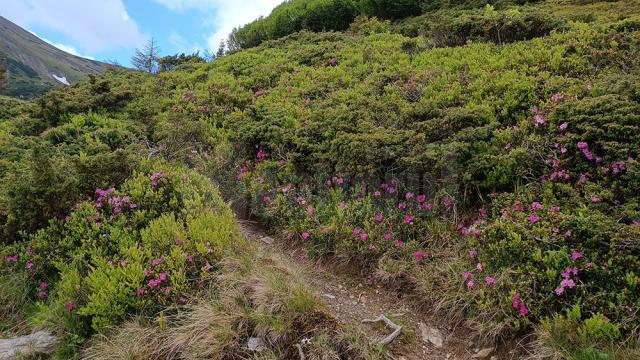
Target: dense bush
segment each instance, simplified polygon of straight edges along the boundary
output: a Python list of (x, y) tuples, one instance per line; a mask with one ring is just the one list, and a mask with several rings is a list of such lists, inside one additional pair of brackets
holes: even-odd
[(52, 325), (81, 336), (87, 335), (89, 325), (96, 331), (102, 331), (133, 313), (153, 314), (171, 304), (184, 304), (204, 288), (200, 283), (210, 278), (224, 251), (238, 240), (238, 234), (232, 213), (206, 178), (177, 167), (156, 165), (126, 181), (120, 189), (95, 189), (94, 201), (81, 203), (63, 220), (52, 220), (49, 226), (33, 234), (28, 241), (5, 249), (2, 254), (8, 259), (4, 267), (14, 273), (10, 275), (25, 274), (30, 287), (29, 297), (37, 302), (39, 308), (33, 317), (38, 321), (53, 322)]

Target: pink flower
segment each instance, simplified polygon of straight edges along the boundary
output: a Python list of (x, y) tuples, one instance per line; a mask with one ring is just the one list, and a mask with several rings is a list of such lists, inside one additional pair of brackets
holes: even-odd
[(583, 257), (583, 253), (576, 251), (572, 251), (571, 253), (571, 257), (572, 261), (576, 261), (582, 257)]
[(188, 300), (186, 297), (182, 296), (180, 296), (178, 300), (180, 302), (178, 303), (185, 304), (186, 304)]
[(375, 217), (375, 221), (380, 222), (382, 222), (384, 220), (384, 216), (381, 214), (376, 214)]
[(470, 250), (468, 254), (469, 258), (474, 259), (478, 256), (476, 255), (478, 255), (476, 250)]
[(344, 209), (346, 208), (346, 204), (344, 202), (340, 202), (338, 206), (340, 209)]
[(529, 312), (529, 311), (527, 307), (523, 302), (520, 306), (519, 311), (520, 315), (523, 317), (525, 317)]
[(545, 119), (542, 115), (538, 114), (535, 117), (535, 124), (537, 128), (539, 126), (545, 124), (546, 120)]
[(588, 147), (588, 143), (587, 143), (583, 141), (577, 143), (577, 147), (582, 150), (587, 149)]
[(530, 215), (532, 216), (528, 216), (530, 217), (528, 218), (531, 223), (535, 223), (539, 221), (540, 220), (539, 216), (535, 215)]
[(37, 293), (37, 297), (42, 300), (43, 299), (44, 299), (47, 295), (46, 291), (40, 291)]
[(302, 235), (301, 235), (304, 240), (307, 240), (310, 236), (311, 235), (307, 232), (303, 232)]
[(518, 212), (523, 212), (524, 210), (524, 209), (521, 203), (520, 202), (516, 202), (514, 205), (514, 209)]
[(551, 212), (556, 213), (554, 212), (558, 212), (560, 211), (560, 207), (558, 206), (552, 206), (550, 209)]
[(143, 288), (139, 288), (136, 293), (137, 296), (141, 296), (147, 291)]
[(467, 282), (467, 287), (470, 288), (474, 287), (476, 285), (475, 281), (471, 280)]
[(496, 284), (496, 280), (492, 277), (487, 276), (486, 278), (485, 276), (485, 283), (490, 286), (491, 286)]
[(403, 246), (404, 244), (404, 242), (402, 241), (398, 241), (394, 243), (394, 247), (399, 248)]
[(597, 203), (601, 201), (601, 199), (597, 197), (593, 196), (592, 198), (591, 196), (591, 202), (593, 203)]
[(453, 200), (450, 196), (446, 196), (443, 200), (443, 204), (446, 206), (451, 206), (453, 204)]
[(74, 302), (70, 302), (66, 304), (66, 308), (67, 312), (72, 312), (75, 308), (76, 306)]
[(313, 207), (309, 206), (307, 209), (307, 213), (310, 215), (313, 215), (315, 213), (315, 209)]
[(476, 268), (479, 272), (482, 272), (483, 271), (483, 267), (481, 263), (477, 263)]
[(513, 308), (519, 308), (521, 304), (520, 299), (520, 295), (516, 292), (513, 297), (513, 302), (512, 304)]
[(403, 202), (402, 202), (398, 204), (398, 208), (401, 209), (406, 209), (406, 204)]
[(360, 236), (360, 237), (362, 241), (366, 241), (368, 239), (369, 235), (366, 233), (362, 233)]
[(565, 279), (561, 281), (560, 285), (561, 287), (565, 287), (572, 288), (576, 286), (575, 282), (571, 279)]
[(26, 266), (25, 264), (26, 269), (31, 269), (34, 265), (30, 260), (29, 262), (27, 262)]
[(470, 272), (465, 272), (464, 274), (463, 272), (463, 277), (465, 281), (466, 281), (470, 280), (473, 276), (474, 275)]
[(412, 192), (408, 192), (405, 194), (405, 198), (408, 200), (412, 199), (413, 197), (414, 199), (414, 194)]
[(306, 204), (306, 200), (301, 196), (297, 196), (296, 198), (296, 202), (300, 205), (304, 205)]
[(564, 131), (565, 130), (567, 129), (569, 124), (566, 122), (562, 123), (559, 127), (559, 129)]
[(344, 179), (342, 177), (338, 177), (335, 181), (338, 185), (342, 185), (344, 183)]
[(376, 197), (380, 197), (381, 196), (381, 192), (380, 191), (376, 191), (372, 194)]
[(413, 224), (413, 216), (407, 215), (405, 215), (404, 218), (404, 222), (409, 224)]
[(542, 204), (538, 202), (534, 202), (531, 207), (533, 211), (534, 210), (540, 210), (542, 208)]
[(270, 202), (270, 197), (265, 195), (262, 200), (263, 200), (263, 204), (264, 202), (265, 204)]
[(327, 180), (325, 183), (327, 187), (332, 187), (333, 183), (332, 184), (332, 180)]
[(40, 289), (42, 290), (46, 290), (48, 288), (48, 284), (45, 282), (41, 282), (39, 286)]
[(19, 258), (19, 256), (17, 255), (11, 255), (6, 257), (6, 261), (9, 263), (14, 263), (18, 262)]
[(369, 250), (372, 251), (376, 251), (377, 249), (376, 245), (372, 243), (372, 244), (369, 245)]
[(385, 233), (383, 237), (385, 241), (391, 241), (393, 239), (393, 235), (390, 233)]
[(565, 290), (565, 288), (563, 287), (559, 287), (555, 289), (555, 294), (559, 296), (563, 294)]
[(357, 236), (358, 235), (359, 235), (361, 231), (360, 228), (356, 228), (358, 227), (354, 228), (353, 233), (353, 234)]
[(417, 251), (413, 253), (413, 255), (416, 259), (418, 261), (423, 261), (423, 260), (426, 255), (424, 252), (420, 251)]
[(423, 204), (426, 200), (426, 196), (424, 195), (418, 195), (417, 197), (418, 203)]
[(209, 263), (208, 261), (206, 264), (207, 265), (204, 265), (202, 269), (206, 271), (208, 271), (212, 269), (214, 267), (210, 264)]

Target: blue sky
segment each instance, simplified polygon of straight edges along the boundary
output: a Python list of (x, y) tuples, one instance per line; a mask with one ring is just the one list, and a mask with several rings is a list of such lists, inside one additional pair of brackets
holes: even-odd
[(215, 52), (221, 40), (225, 39), (231, 29), (236, 26), (242, 25), (262, 15), (267, 15), (281, 0), (84, 0), (1, 0), (0, 15), (10, 20), (65, 51), (98, 60), (115, 60), (124, 65), (129, 66), (131, 57), (136, 47), (140, 47), (151, 37), (158, 41), (163, 55), (209, 49)]

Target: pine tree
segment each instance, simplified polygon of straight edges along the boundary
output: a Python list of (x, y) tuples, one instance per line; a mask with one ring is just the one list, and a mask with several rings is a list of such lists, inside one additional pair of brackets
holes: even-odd
[(159, 47), (152, 37), (142, 49), (136, 49), (135, 55), (131, 59), (132, 64), (136, 69), (150, 73), (156, 73), (158, 70), (158, 63), (160, 51)]
[(225, 54), (226, 45), (224, 41), (221, 41), (218, 49), (216, 53), (216, 58), (220, 58), (224, 56)]

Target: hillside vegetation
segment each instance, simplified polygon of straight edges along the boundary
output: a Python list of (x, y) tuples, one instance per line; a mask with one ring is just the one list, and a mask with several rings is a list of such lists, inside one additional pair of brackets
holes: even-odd
[[(487, 1), (405, 2), (420, 5), (416, 12), (375, 14), (362, 4), (385, 5), (383, 1), (356, 3), (345, 1), (290, 1), (234, 34), (270, 24), (276, 32), (210, 63), (186, 63), (154, 76), (117, 69), (67, 88), (53, 90), (31, 104), (1, 98), (0, 129), (0, 251), (2, 255), (0, 331), (25, 332), (29, 325), (49, 326), (66, 338), (58, 356), (114, 352), (114, 347), (136, 349), (127, 339), (153, 339), (160, 342), (178, 341), (170, 350), (157, 345), (157, 358), (176, 353), (178, 358), (242, 358), (238, 345), (254, 334), (268, 334), (274, 358), (295, 358), (296, 332), (312, 331), (317, 305), (304, 289), (283, 291), (282, 282), (301, 285), (285, 276), (268, 292), (246, 284), (266, 270), (248, 265), (256, 253), (237, 232), (227, 200), (238, 211), (245, 211), (291, 243), (304, 245), (308, 256), (329, 258), (338, 263), (357, 265), (367, 277), (383, 282), (438, 315), (447, 326), (465, 324), (484, 342), (503, 342), (536, 336), (531, 348), (536, 357), (580, 359), (633, 359), (639, 357), (640, 261), (640, 3), (636, 1), (549, 0), (522, 5), (512, 1), (485, 6)], [(319, 321), (318, 331), (336, 358), (374, 358), (382, 353), (337, 330), (331, 321)], [(290, 27), (275, 20), (282, 11), (307, 14), (317, 3), (348, 7), (340, 26)], [(216, 324), (210, 337), (180, 338), (179, 333), (199, 333), (189, 319), (204, 317)], [(228, 298), (225, 288), (241, 293)], [(103, 343), (93, 334), (107, 334)]]

